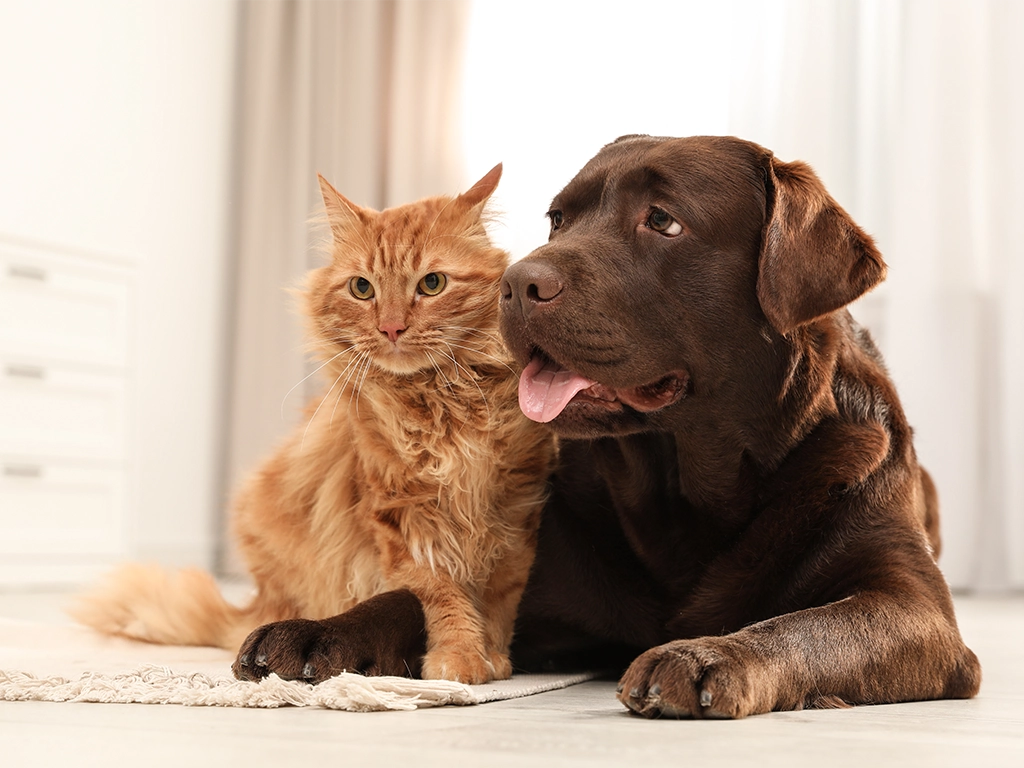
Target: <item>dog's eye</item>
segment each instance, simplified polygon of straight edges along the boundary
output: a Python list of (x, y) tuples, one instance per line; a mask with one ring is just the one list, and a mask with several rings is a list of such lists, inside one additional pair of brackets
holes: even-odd
[(670, 237), (674, 237), (680, 234), (683, 229), (681, 224), (676, 221), (666, 212), (659, 208), (653, 208), (650, 213), (647, 219), (646, 224), (649, 228)]
[(563, 220), (563, 213), (559, 210), (552, 210), (547, 214), (550, 221), (551, 231), (557, 230), (562, 226)]
[(373, 297), (375, 292), (371, 283), (365, 277), (353, 277), (349, 283), (350, 291), (355, 298), (362, 300), (367, 300)]

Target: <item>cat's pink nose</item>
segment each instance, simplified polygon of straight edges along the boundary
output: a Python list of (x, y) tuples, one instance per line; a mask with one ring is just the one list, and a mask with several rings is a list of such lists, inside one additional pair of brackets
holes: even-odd
[(399, 335), (403, 333), (407, 328), (404, 324), (396, 322), (392, 322), (390, 323), (384, 323), (379, 326), (379, 331), (388, 336), (388, 337), (391, 342), (397, 342)]

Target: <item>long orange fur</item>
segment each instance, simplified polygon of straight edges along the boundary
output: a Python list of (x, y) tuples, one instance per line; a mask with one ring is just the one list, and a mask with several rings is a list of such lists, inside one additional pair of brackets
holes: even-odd
[[(235, 650), (257, 625), (290, 618), (326, 618), (386, 589), (410, 588), (422, 601), (429, 635), (422, 676), (478, 683), (511, 675), (508, 653), (516, 610), (533, 559), (536, 531), (555, 448), (549, 435), (520, 414), (516, 397), (517, 380), (496, 328), (498, 288), (508, 255), (490, 243), (482, 222), (483, 210), (501, 175), (500, 165), (459, 197), (434, 197), (379, 212), (353, 205), (320, 177), (332, 242), (330, 263), (309, 273), (302, 295), (312, 352), (326, 375), (323, 393), (308, 404), (305, 421), (242, 487), (233, 508), (234, 531), (258, 592), (247, 608), (227, 604), (210, 575), (198, 570), (172, 573), (144, 565), (126, 565), (73, 608), (75, 618), (102, 631), (160, 643), (213, 645)], [(448, 279), (441, 293), (428, 296), (416, 285), (431, 273)], [(374, 296), (361, 300), (352, 289), (352, 279), (361, 277), (373, 286)]]

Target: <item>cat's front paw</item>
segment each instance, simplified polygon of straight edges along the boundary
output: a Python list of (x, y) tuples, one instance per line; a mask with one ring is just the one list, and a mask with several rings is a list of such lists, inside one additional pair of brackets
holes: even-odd
[(422, 675), (423, 679), (445, 679), (472, 685), (485, 683), (495, 679), (503, 679), (510, 676), (511, 668), (509, 664), (507, 670), (502, 669), (500, 674), (491, 658), (486, 657), (477, 651), (457, 648), (440, 648), (427, 653), (423, 660)]
[(243, 643), (231, 670), (241, 680), (259, 681), (273, 672), (283, 678), (317, 683), (344, 672), (356, 672), (361, 674), (418, 677), (424, 652), (426, 633), (420, 601), (409, 590), (398, 590), (373, 597), (341, 615), (318, 621), (300, 619), (277, 622), (255, 629)]
[(512, 665), (508, 653), (491, 652), (489, 655), (491, 665), (494, 670), (494, 675), (492, 679), (498, 680), (509, 679), (512, 675)]

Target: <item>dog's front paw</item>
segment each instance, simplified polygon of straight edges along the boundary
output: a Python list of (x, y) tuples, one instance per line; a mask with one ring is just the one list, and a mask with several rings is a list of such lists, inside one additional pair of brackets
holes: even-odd
[(300, 619), (277, 622), (259, 627), (243, 642), (232, 668), (236, 677), (243, 680), (257, 681), (273, 673), (283, 678), (318, 683), (346, 671), (369, 675), (418, 676), (425, 647), (425, 626), (420, 601), (407, 589), (374, 596), (341, 615), (318, 621)]
[(674, 641), (647, 651), (633, 662), (620, 681), (618, 699), (634, 713), (649, 717), (712, 718), (738, 718), (771, 710), (770, 682), (762, 672), (754, 654), (740, 642), (724, 637)]
[(331, 649), (321, 647), (325, 638), (321, 622), (301, 619), (270, 623), (257, 628), (246, 638), (232, 667), (235, 676), (241, 680), (257, 681), (273, 673), (285, 679), (308, 679), (312, 681), (314, 677), (310, 659), (324, 656)]

